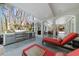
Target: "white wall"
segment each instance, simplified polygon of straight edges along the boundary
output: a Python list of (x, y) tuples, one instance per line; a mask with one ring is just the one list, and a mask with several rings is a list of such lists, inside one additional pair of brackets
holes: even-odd
[(58, 18), (56, 21), (56, 24), (64, 24), (66, 20), (66, 17), (60, 17), (62, 18)]
[(56, 16), (69, 15), (74, 14), (75, 13), (78, 8), (79, 10), (79, 3), (52, 3), (51, 5), (51, 9), (52, 9), (55, 15)]

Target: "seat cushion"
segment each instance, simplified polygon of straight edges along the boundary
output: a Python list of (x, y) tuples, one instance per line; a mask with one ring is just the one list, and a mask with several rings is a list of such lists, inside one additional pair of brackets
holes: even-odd
[(43, 42), (52, 43), (53, 44), (60, 45), (62, 41), (61, 39), (53, 38), (45, 37), (44, 39), (43, 37)]
[(44, 50), (36, 46), (35, 46), (31, 48), (27, 51), (24, 52), (27, 53), (28, 56), (43, 56), (45, 52)]

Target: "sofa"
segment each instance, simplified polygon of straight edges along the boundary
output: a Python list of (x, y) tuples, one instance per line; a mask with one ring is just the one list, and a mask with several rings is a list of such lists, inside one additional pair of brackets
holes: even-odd
[(72, 51), (66, 54), (65, 54), (62, 52), (58, 52), (52, 51), (43, 46), (37, 44), (33, 44), (23, 49), (22, 56), (79, 56), (79, 48)]
[(78, 34), (73, 32), (73, 33), (68, 34), (65, 38), (61, 39), (56, 38), (44, 37), (42, 41), (42, 43), (49, 43), (54, 44), (60, 46), (62, 46), (71, 41), (77, 37), (78, 37)]

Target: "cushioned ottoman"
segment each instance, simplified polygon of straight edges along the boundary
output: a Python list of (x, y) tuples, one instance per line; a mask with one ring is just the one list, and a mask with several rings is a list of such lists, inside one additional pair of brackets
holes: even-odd
[(22, 55), (25, 56), (50, 56), (55, 55), (55, 52), (48, 50), (48, 49), (37, 44), (32, 44), (34, 45), (31, 45), (28, 47), (24, 49), (23, 48), (23, 52)]

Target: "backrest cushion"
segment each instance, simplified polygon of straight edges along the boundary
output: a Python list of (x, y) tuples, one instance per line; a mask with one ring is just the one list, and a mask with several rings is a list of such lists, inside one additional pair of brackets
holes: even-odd
[(61, 45), (63, 45), (67, 43), (77, 37), (77, 33), (71, 33), (65, 37), (61, 43)]

